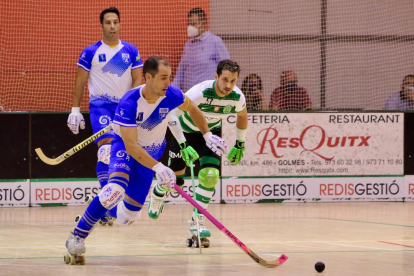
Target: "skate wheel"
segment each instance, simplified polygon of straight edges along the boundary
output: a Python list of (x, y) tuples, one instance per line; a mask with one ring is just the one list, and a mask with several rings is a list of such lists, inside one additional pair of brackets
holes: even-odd
[(201, 243), (203, 247), (208, 248), (210, 245), (210, 241), (207, 239), (205, 238), (201, 240)]
[(76, 222), (74, 223), (78, 223), (80, 220), (82, 216), (78, 215), (79, 216), (76, 216), (74, 221)]
[(199, 244), (198, 239), (195, 239), (194, 242), (194, 246), (195, 248), (199, 248), (200, 245)]
[(188, 247), (192, 247), (193, 243), (193, 240), (189, 238), (189, 239), (186, 240), (186, 246)]
[(69, 264), (70, 262), (70, 255), (68, 254), (67, 253), (64, 257), (64, 262), (65, 264)]
[(108, 223), (109, 226), (113, 226), (114, 222), (113, 223), (112, 221)]
[(71, 265), (75, 265), (75, 257), (71, 255), (69, 256), (70, 262)]
[(99, 219), (99, 223), (101, 226), (105, 226), (107, 223), (100, 220)]
[(75, 260), (76, 259), (75, 263), (77, 264), (84, 265), (85, 265), (85, 257), (83, 256), (76, 256)]
[(85, 199), (85, 203), (89, 205), (92, 201), (94, 197), (92, 196), (86, 196)]

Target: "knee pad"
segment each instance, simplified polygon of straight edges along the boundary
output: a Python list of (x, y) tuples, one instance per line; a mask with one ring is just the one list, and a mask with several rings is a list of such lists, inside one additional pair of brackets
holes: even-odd
[(100, 202), (104, 208), (108, 209), (109, 210), (116, 206), (116, 205), (124, 199), (125, 195), (125, 189), (119, 185), (117, 184), (110, 183), (106, 185), (102, 188), (102, 190), (98, 194)]
[(219, 179), (219, 170), (216, 168), (210, 167), (206, 167), (202, 169), (201, 169), (198, 174), (198, 178), (201, 185), (206, 188), (210, 188), (210, 189), (215, 187)]
[(135, 220), (139, 219), (141, 216), (141, 209), (140, 211), (136, 211), (128, 210), (125, 206), (124, 201), (123, 201), (119, 203), (117, 209), (117, 221), (123, 224), (129, 225), (133, 224)]
[(110, 157), (111, 145), (109, 144), (104, 144), (99, 147), (97, 155), (98, 157), (98, 162), (101, 162), (105, 164), (109, 165), (110, 161)]

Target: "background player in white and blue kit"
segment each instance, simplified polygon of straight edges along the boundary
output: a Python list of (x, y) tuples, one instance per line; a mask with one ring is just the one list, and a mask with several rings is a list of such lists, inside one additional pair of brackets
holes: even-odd
[[(112, 216), (117, 217), (117, 221), (124, 224), (131, 224), (140, 217), (141, 210), (149, 191), (155, 171), (158, 182), (162, 187), (173, 189), (176, 179), (174, 172), (169, 168), (158, 162), (166, 146), (165, 138), (169, 113), (176, 108), (186, 111), (203, 134), (209, 133), (207, 122), (202, 113), (194, 103), (177, 88), (170, 85), (171, 68), (168, 62), (155, 56), (147, 59), (143, 69), (146, 84), (133, 89), (126, 93), (119, 102), (113, 122), (115, 135), (112, 142), (108, 183), (91, 202), (75, 229), (71, 232), (66, 244), (69, 253), (73, 256), (85, 253), (84, 240), (89, 234), (99, 218), (110, 210)], [(211, 135), (215, 140), (206, 140), (209, 149), (225, 151), (226, 145), (221, 138)]]
[[(68, 119), (67, 125), (75, 135), (79, 132), (79, 127), (84, 130), (85, 126), (85, 122), (80, 110), (80, 106), (85, 84), (88, 79), (91, 124), (94, 133), (98, 132), (112, 122), (118, 102), (127, 91), (142, 84), (142, 71), (143, 63), (141, 59), (137, 48), (133, 45), (119, 39), (120, 23), (120, 17), (119, 12), (115, 7), (111, 7), (102, 11), (100, 15), (101, 26), (103, 33), (103, 39), (96, 43), (87, 47), (83, 50), (77, 63), (78, 67), (75, 85), (73, 92), (73, 107)], [(110, 148), (110, 143), (113, 137), (112, 131), (101, 136), (95, 141), (99, 147), (98, 154), (98, 160), (96, 168), (97, 176), (101, 186), (102, 187), (106, 185), (108, 180), (108, 171)]]

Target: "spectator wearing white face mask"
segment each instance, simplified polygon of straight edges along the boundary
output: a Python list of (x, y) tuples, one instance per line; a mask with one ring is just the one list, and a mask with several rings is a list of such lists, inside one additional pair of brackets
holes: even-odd
[(188, 12), (188, 24), (187, 33), (190, 38), (185, 44), (182, 56), (174, 79), (171, 85), (178, 87), (184, 92), (188, 90), (195, 85), (204, 81), (207, 80), (213, 79), (216, 72), (217, 65), (221, 60), (230, 59), (228, 51), (222, 39), (207, 30), (207, 20), (205, 12), (200, 8), (194, 8)]
[(401, 85), (401, 90), (392, 94), (387, 100), (385, 107), (385, 109), (390, 110), (414, 110), (414, 75), (408, 75), (403, 78), (403, 81)]

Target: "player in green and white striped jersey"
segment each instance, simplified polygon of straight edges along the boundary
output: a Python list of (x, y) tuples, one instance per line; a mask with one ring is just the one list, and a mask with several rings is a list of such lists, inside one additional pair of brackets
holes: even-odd
[[(222, 120), (231, 115), (237, 114), (237, 134), (235, 146), (230, 151), (227, 156), (228, 160), (235, 165), (240, 162), (244, 154), (245, 147), (244, 145), (248, 122), (245, 97), (236, 84), (240, 71), (239, 65), (231, 60), (223, 60), (218, 65), (215, 79), (206, 81), (196, 85), (184, 94), (193, 101), (203, 113), (212, 133), (211, 137), (203, 137), (203, 135), (186, 112), (180, 114), (178, 110), (169, 114), (169, 127), (176, 140), (171, 143), (169, 150), (169, 166), (175, 173), (177, 177), (177, 185), (183, 187), (186, 165), (190, 166), (190, 160), (195, 162), (201, 154), (200, 169), (198, 176), (199, 184), (196, 190), (196, 200), (202, 207), (206, 209), (214, 192), (215, 187), (219, 179), (219, 172), (222, 150), (209, 147), (208, 140), (218, 138), (213, 135), (220, 136), (221, 132)], [(149, 216), (154, 219), (158, 219), (163, 207), (163, 201), (167, 193), (158, 183), (152, 190), (152, 194), (148, 209)], [(205, 217), (199, 213), (200, 238), (210, 237), (210, 233), (203, 223)], [(192, 217), (189, 221), (189, 231), (195, 236), (197, 232), (195, 222), (195, 208)]]

